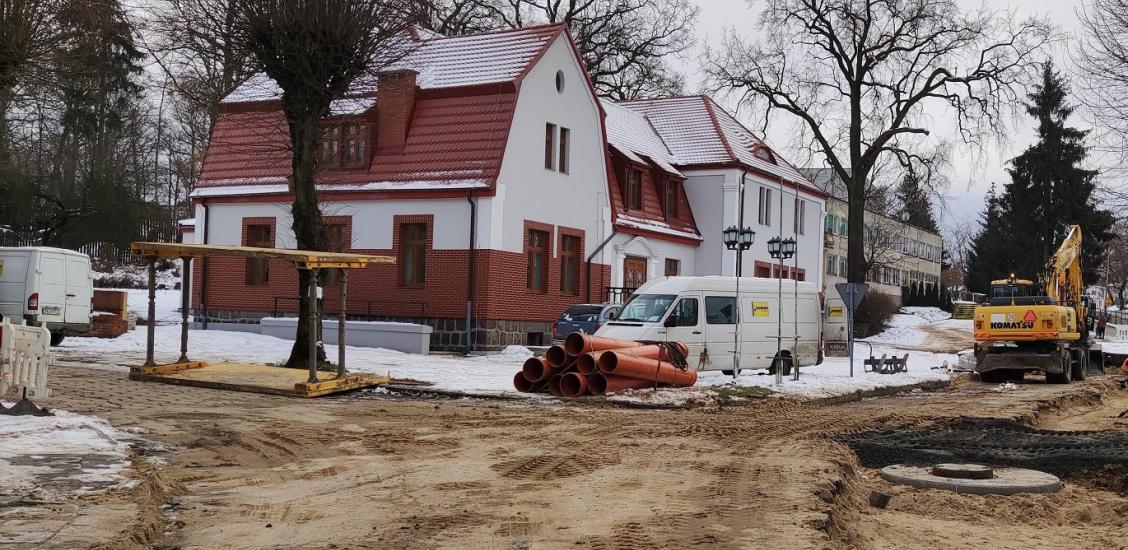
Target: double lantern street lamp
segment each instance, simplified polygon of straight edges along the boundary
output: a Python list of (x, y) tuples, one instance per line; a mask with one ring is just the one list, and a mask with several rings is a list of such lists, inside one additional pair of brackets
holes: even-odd
[(739, 297), (740, 279), (742, 272), (742, 258), (743, 252), (750, 249), (755, 240), (755, 231), (748, 227), (740, 228), (731, 226), (722, 232), (724, 245), (730, 250), (736, 251), (737, 260), (734, 272), (736, 276), (736, 298), (733, 315), (734, 331), (733, 365), (732, 374), (734, 381), (739, 374), (740, 356)]
[[(779, 260), (779, 270), (776, 275), (778, 280), (777, 306), (779, 310), (777, 317), (777, 352), (775, 356), (775, 370), (776, 384), (781, 386), (783, 379), (783, 367), (784, 359), (782, 355), (782, 283), (784, 271), (784, 261), (796, 255), (797, 249), (797, 241), (793, 238), (782, 239), (774, 237), (767, 242), (769, 254), (773, 259)], [(797, 298), (798, 270), (795, 271), (796, 298), (795, 302), (796, 314), (795, 320), (796, 324), (796, 352), (798, 347), (797, 316), (798, 302)], [(794, 355), (791, 359), (795, 370), (795, 376), (798, 377), (798, 369)]]

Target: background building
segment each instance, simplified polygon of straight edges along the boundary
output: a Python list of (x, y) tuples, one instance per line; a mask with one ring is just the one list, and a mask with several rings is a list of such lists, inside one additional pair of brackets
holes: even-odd
[[(865, 256), (870, 268), (867, 273), (867, 280), (871, 285), (871, 290), (896, 297), (900, 302), (902, 287), (924, 284), (931, 285), (939, 292), (943, 240), (939, 234), (929, 232), (884, 214), (866, 208), (864, 222)], [(845, 187), (831, 169), (809, 169), (804, 169), (810, 180), (829, 194), (826, 216), (824, 222), (825, 288), (832, 289), (834, 284), (846, 281), (848, 242), (847, 234), (848, 208)]]

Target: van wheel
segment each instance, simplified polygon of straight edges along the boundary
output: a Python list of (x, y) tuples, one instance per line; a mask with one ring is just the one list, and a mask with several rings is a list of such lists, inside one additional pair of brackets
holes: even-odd
[(732, 376), (733, 374), (733, 370), (729, 369), (731, 370), (723, 370), (721, 371), (723, 375), (728, 376)]
[(52, 333), (51, 332), (50, 345), (54, 347), (60, 345), (63, 341), (65, 337), (65, 334), (61, 332), (56, 332)]
[(781, 362), (783, 365), (783, 373), (785, 376), (791, 374), (792, 366), (792, 362), (790, 356), (785, 355), (781, 356), (778, 356), (774, 358), (768, 370), (769, 374), (775, 375), (777, 367)]

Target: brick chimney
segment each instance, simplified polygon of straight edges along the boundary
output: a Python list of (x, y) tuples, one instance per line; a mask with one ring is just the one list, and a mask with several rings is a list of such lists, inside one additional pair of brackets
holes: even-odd
[(382, 152), (401, 152), (405, 144), (415, 102), (417, 72), (409, 69), (385, 71), (378, 73), (376, 100), (377, 126), (376, 150)]

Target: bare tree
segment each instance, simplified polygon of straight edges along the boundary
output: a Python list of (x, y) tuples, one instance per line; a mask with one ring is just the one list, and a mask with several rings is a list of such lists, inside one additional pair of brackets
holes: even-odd
[(1107, 131), (1105, 145), (1123, 161), (1128, 161), (1128, 0), (1087, 0), (1078, 12), (1083, 30), (1076, 52), (1077, 61), (1084, 77), (1076, 80), (1083, 92), (1080, 96), (1100, 126)]
[(56, 34), (51, 24), (54, 8), (47, 0), (0, 0), (0, 164), (6, 159), (8, 142), (7, 115), (13, 103), (18, 84), (25, 83), (39, 63), (47, 54)]
[(420, 0), (422, 7), (416, 9), (417, 22), (443, 34), (461, 34), (499, 28), (519, 28), (548, 23), (567, 22), (583, 62), (599, 95), (615, 99), (627, 99), (680, 93), (684, 86), (684, 77), (669, 65), (667, 57), (685, 52), (694, 45), (693, 29), (700, 9), (688, 0), (435, 0)]
[(1128, 221), (1120, 219), (1112, 231), (1115, 235), (1108, 245), (1106, 265), (1106, 284), (1113, 290), (1117, 305), (1123, 310), (1126, 305), (1123, 298), (1128, 287)]
[[(324, 250), (325, 244), (322, 232), (322, 216), (315, 187), (316, 181), (321, 119), (328, 115), (331, 102), (343, 96), (358, 79), (406, 54), (404, 41), (399, 38), (407, 25), (405, 4), (392, 0), (242, 0), (238, 6), (237, 23), (241, 44), (281, 90), (281, 108), (287, 121), (292, 161), (292, 226), (299, 249)], [(304, 298), (300, 305), (297, 335), (287, 366), (309, 368), (309, 322), (313, 313)], [(299, 276), (299, 298), (314, 275), (310, 270), (301, 270)], [(318, 350), (318, 361), (323, 360), (324, 350)]]
[(884, 156), (892, 156), (909, 171), (919, 170), (925, 160), (913, 143), (930, 132), (931, 121), (924, 108), (933, 106), (946, 108), (957, 123), (960, 137), (967, 143), (981, 144), (987, 136), (1000, 134), (1009, 115), (1013, 116), (1028, 83), (1037, 73), (1036, 57), (1055, 36), (1051, 25), (1042, 19), (1016, 20), (1013, 14), (982, 10), (964, 13), (955, 0), (767, 0), (760, 17), (758, 39), (748, 40), (731, 30), (719, 52), (710, 55), (707, 70), (713, 89), (737, 92), (742, 102), (764, 108), (765, 125), (775, 110), (787, 113), (809, 136), (808, 146), (824, 155), (826, 163), (846, 184), (849, 201), (848, 281), (864, 282), (866, 265), (863, 237), (863, 214), (871, 170)]
[(168, 124), (175, 127), (169, 133), (164, 148), (168, 157), (168, 179), (179, 183), (168, 192), (178, 199), (187, 196), (196, 180), (206, 145), (217, 116), (220, 101), (254, 72), (254, 59), (239, 48), (236, 25), (238, 1), (233, 0), (166, 0), (155, 5), (145, 22), (141, 34), (145, 39), (144, 46), (164, 75), (162, 86), (169, 95)]

